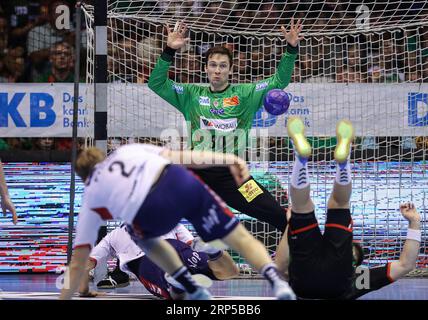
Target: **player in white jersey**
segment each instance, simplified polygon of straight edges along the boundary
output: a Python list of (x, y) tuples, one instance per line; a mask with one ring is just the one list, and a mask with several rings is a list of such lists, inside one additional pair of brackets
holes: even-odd
[(185, 289), (188, 299), (211, 299), (209, 292), (194, 281), (188, 269), (183, 264), (174, 248), (166, 241), (160, 237), (171, 230), (184, 218), (190, 222), (203, 240), (207, 242), (221, 239), (224, 243), (239, 253), (263, 275), (270, 283), (275, 295), (279, 299), (295, 299), (294, 294), (286, 281), (282, 279), (266, 248), (247, 231), (234, 216), (221, 199), (181, 164), (191, 168), (201, 168), (215, 166), (228, 166), (239, 187), (250, 178), (248, 167), (244, 161), (232, 154), (223, 154), (206, 151), (173, 151), (151, 145), (139, 144), (131, 144), (119, 148), (106, 158), (102, 151), (96, 148), (89, 148), (81, 152), (76, 163), (76, 172), (85, 182), (83, 201), (77, 227), (73, 256), (70, 266), (67, 280), (70, 285), (61, 292), (61, 299), (69, 299), (77, 289), (83, 276), (91, 248), (96, 241), (98, 229), (104, 220), (119, 219), (127, 224), (132, 239), (140, 246), (150, 259), (168, 274)]
[[(152, 262), (139, 247), (135, 244), (126, 230), (126, 226), (124, 225), (107, 234), (92, 250), (88, 264), (88, 270), (94, 270), (94, 281), (96, 282), (107, 274), (107, 260), (111, 257), (117, 257), (120, 261), (120, 269), (125, 272), (133, 273), (149, 292), (158, 297), (166, 299), (179, 299), (183, 297), (183, 290), (175, 283), (168, 283), (169, 278), (165, 276), (165, 272)], [(192, 274), (201, 274), (213, 280), (224, 280), (236, 277), (239, 273), (239, 269), (234, 262), (230, 255), (225, 251), (214, 248), (204, 243), (198, 238), (195, 239), (187, 228), (183, 224), (178, 224), (174, 229), (161, 237), (174, 247), (183, 263), (187, 266)], [(88, 281), (83, 281), (79, 291), (81, 296), (94, 296), (98, 293), (89, 291)]]

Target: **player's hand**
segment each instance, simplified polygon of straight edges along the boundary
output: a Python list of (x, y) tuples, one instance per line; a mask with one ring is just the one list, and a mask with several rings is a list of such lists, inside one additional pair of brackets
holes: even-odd
[(233, 176), (238, 187), (239, 187), (244, 183), (250, 178), (250, 175), (248, 167), (245, 161), (240, 158), (236, 157), (236, 159), (235, 163), (230, 166), (230, 170), (232, 175)]
[(15, 207), (11, 200), (7, 197), (6, 199), (6, 197), (1, 200), (1, 208), (2, 206), (3, 215), (6, 216), (6, 212), (8, 211), (12, 213), (13, 223), (16, 225), (18, 221)]
[(303, 37), (299, 37), (299, 35), (302, 30), (303, 26), (300, 19), (298, 20), (296, 24), (294, 24), (294, 17), (291, 21), (291, 28), (289, 32), (287, 32), (286, 28), (283, 26), (281, 26), (281, 30), (286, 40), (291, 46), (295, 47), (298, 45), (299, 41), (303, 39)]
[(104, 294), (106, 293), (94, 291), (88, 291), (86, 292), (81, 292), (79, 293), (79, 297), (93, 298), (94, 297), (106, 295)]
[(420, 223), (421, 217), (419, 213), (417, 211), (414, 204), (412, 202), (408, 202), (400, 205), (400, 211), (404, 218), (408, 220), (410, 222)]
[(187, 31), (187, 27), (184, 23), (180, 22), (175, 25), (174, 31), (173, 29), (172, 31), (168, 24), (166, 25), (167, 35), (167, 46), (173, 49), (179, 49), (183, 47), (189, 42), (190, 38), (186, 38), (185, 35)]

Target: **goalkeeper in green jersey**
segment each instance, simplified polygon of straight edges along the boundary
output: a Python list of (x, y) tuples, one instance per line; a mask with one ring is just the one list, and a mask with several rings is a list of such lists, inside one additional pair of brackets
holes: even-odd
[[(219, 152), (234, 153), (244, 158), (249, 133), (254, 116), (262, 105), (263, 98), (268, 91), (276, 88), (283, 89), (289, 84), (298, 50), (298, 43), (303, 38), (299, 35), (303, 27), (299, 19), (296, 24), (292, 19), (290, 31), (281, 26), (282, 33), (287, 42), (287, 48), (274, 75), (256, 83), (236, 84), (230, 84), (229, 79), (232, 72), (232, 53), (225, 47), (217, 46), (210, 48), (205, 54), (205, 68), (209, 81), (209, 86), (204, 86), (192, 84), (176, 83), (168, 78), (168, 71), (172, 63), (176, 50), (184, 47), (189, 40), (186, 36), (187, 27), (182, 23), (177, 23), (174, 30), (166, 26), (168, 36), (166, 46), (150, 76), (148, 85), (154, 92), (176, 108), (182, 113), (189, 127), (192, 149), (197, 150), (210, 150)], [(237, 188), (229, 170), (215, 166), (208, 168), (193, 171), (231, 207), (243, 213), (268, 223), (284, 233), (287, 222), (285, 211), (265, 188), (252, 178)]]

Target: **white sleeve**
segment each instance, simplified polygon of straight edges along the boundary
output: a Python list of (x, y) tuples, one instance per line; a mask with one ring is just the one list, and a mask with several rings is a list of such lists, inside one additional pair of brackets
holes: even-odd
[(92, 248), (97, 240), (99, 227), (103, 225), (103, 221), (99, 215), (95, 212), (89, 209), (89, 207), (84, 203), (79, 214), (78, 219), (76, 231), (76, 236), (74, 242), (74, 248), (88, 245)]
[(190, 232), (185, 226), (180, 223), (174, 228), (173, 232), (174, 231), (178, 240), (183, 242), (187, 244), (191, 243), (194, 239), (194, 238)]
[(95, 266), (93, 272), (94, 282), (97, 283), (106, 277), (108, 273), (108, 267), (107, 263), (109, 258), (113, 255), (112, 250), (109, 239), (110, 233), (109, 233), (93, 248), (90, 254), (90, 259), (95, 262)]
[(107, 260), (110, 257), (114, 256), (114, 250), (113, 252), (112, 247), (110, 244), (110, 234), (112, 233), (109, 233), (93, 248), (90, 254), (90, 257), (98, 262), (99, 261)]

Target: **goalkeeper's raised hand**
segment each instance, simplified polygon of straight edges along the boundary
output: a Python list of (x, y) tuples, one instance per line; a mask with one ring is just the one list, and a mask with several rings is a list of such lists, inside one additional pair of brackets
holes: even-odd
[(302, 30), (303, 26), (300, 19), (298, 20), (296, 24), (294, 24), (294, 17), (291, 21), (291, 27), (290, 31), (287, 31), (285, 27), (281, 25), (281, 30), (286, 40), (291, 46), (295, 47), (298, 45), (299, 41), (303, 39), (303, 37), (299, 36), (299, 35)]
[(8, 211), (12, 213), (12, 215), (13, 223), (16, 225), (18, 221), (16, 210), (14, 205), (8, 196), (6, 196), (1, 199), (1, 206), (3, 213), (3, 215), (6, 215), (6, 211)]
[(187, 42), (188, 42), (190, 38), (186, 38), (185, 35), (187, 31), (187, 29), (186, 25), (182, 22), (177, 22), (176, 26), (175, 27), (172, 31), (168, 24), (166, 25), (167, 33), (167, 46), (173, 49), (179, 49), (185, 46)]

